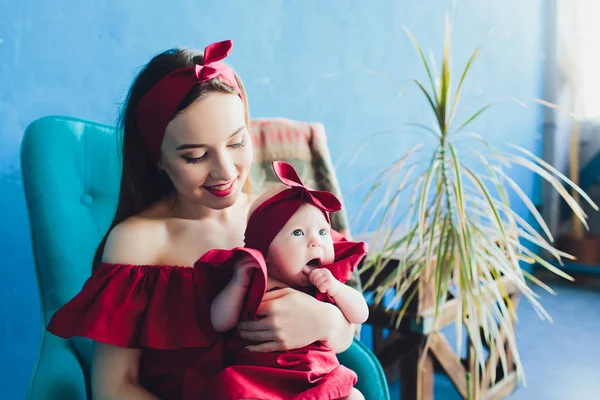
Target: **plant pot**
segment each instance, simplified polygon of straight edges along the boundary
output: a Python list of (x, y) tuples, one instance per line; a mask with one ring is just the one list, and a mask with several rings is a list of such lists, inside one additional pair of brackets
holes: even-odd
[(576, 238), (571, 235), (558, 236), (556, 243), (556, 247), (560, 250), (570, 254), (576, 258), (575, 262), (589, 266), (600, 266), (600, 237), (590, 234), (586, 234), (580, 238)]

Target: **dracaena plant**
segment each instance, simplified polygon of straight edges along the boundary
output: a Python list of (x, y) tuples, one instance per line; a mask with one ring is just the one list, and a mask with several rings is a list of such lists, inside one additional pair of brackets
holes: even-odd
[[(416, 50), (427, 76), (426, 84), (413, 79), (417, 92), (424, 97), (430, 108), (433, 129), (425, 125), (408, 124), (426, 133), (432, 140), (418, 144), (384, 169), (376, 178), (365, 200), (363, 210), (372, 209), (376, 194), (384, 192), (371, 218), (379, 221), (373, 241), (381, 243), (360, 272), (371, 269), (371, 277), (364, 287), (374, 291), (374, 302), (379, 305), (391, 288), (396, 296), (386, 307), (391, 308), (403, 301), (397, 320), (398, 325), (407, 307), (416, 294), (417, 280), (428, 279), (434, 291), (435, 322), (440, 308), (451, 295), (459, 302), (456, 324), (457, 344), (460, 353), (463, 324), (474, 350), (476, 361), (484, 368), (486, 347), (498, 351), (505, 373), (508, 367), (500, 328), (505, 327), (508, 345), (513, 355), (520, 379), (524, 377), (512, 325), (516, 310), (502, 281), (516, 287), (541, 315), (550, 319), (528, 282), (532, 282), (549, 291), (549, 287), (522, 268), (522, 263), (536, 263), (565, 278), (572, 278), (540, 255), (539, 249), (543, 249), (560, 263), (571, 256), (553, 247), (553, 237), (545, 222), (526, 192), (508, 172), (511, 166), (523, 167), (550, 183), (570, 206), (575, 216), (585, 224), (587, 216), (565, 186), (571, 188), (596, 209), (595, 204), (581, 189), (560, 172), (528, 150), (516, 145), (509, 145), (505, 152), (495, 149), (482, 133), (473, 132), (470, 128), (473, 121), (485, 114), (491, 104), (481, 106), (472, 114), (460, 119), (457, 112), (463, 86), (471, 67), (480, 53), (479, 46), (470, 56), (453, 90), (450, 57), (450, 25), (447, 21), (441, 67), (434, 77), (434, 65), (428, 61), (414, 37), (405, 29)], [(537, 229), (511, 206), (511, 198), (521, 200), (539, 225)], [(400, 261), (394, 269), (384, 268), (392, 256)], [(399, 201), (404, 195), (408, 203)], [(376, 279), (381, 283), (373, 287)]]

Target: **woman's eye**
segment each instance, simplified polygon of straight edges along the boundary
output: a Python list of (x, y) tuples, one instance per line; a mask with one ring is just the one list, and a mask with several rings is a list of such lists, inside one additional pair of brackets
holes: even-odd
[(319, 232), (320, 235), (322, 236), (326, 236), (328, 234), (328, 230), (324, 229), (321, 229)]
[(304, 234), (302, 230), (301, 229), (297, 229), (292, 232), (292, 234), (295, 236), (303, 236)]
[(233, 144), (228, 147), (235, 149), (236, 149), (244, 147), (245, 143), (244, 139), (243, 138), (240, 142)]
[(206, 153), (199, 157), (194, 157), (182, 156), (186, 163), (191, 164), (195, 164), (200, 162), (205, 158), (206, 154)]

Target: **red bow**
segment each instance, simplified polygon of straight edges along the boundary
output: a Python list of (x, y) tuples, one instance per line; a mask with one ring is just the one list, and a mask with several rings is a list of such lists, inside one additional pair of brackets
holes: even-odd
[[(226, 67), (223, 70), (224, 64), (219, 62), (219, 61), (227, 57), (231, 51), (232, 47), (232, 41), (230, 40), (214, 43), (206, 47), (204, 51), (203, 65), (195, 65), (194, 70), (194, 74), (200, 83), (217, 77), (223, 74), (230, 75), (226, 73), (232, 71)], [(237, 83), (232, 73), (231, 75), (232, 81), (231, 87), (237, 88)], [(228, 81), (231, 79), (225, 79)]]
[(228, 56), (232, 48), (232, 40), (221, 41), (205, 47), (203, 65), (196, 65), (192, 67), (182, 68), (173, 71), (167, 75), (156, 84), (143, 96), (138, 105), (136, 113), (136, 123), (152, 162), (157, 163), (160, 148), (166, 127), (175, 114), (177, 108), (195, 85), (216, 78), (221, 79), (236, 90), (237, 95), (243, 100), (242, 95), (233, 71), (226, 65), (220, 61)]
[(329, 212), (339, 211), (342, 207), (340, 201), (331, 192), (314, 190), (305, 187), (292, 165), (284, 162), (277, 161), (272, 163), (274, 172), (280, 181), (289, 188), (273, 196), (260, 205), (252, 214), (249, 219), (245, 234), (245, 247), (259, 250), (266, 258), (271, 242), (287, 222), (303, 204), (308, 203), (313, 205), (321, 210), (329, 223)]

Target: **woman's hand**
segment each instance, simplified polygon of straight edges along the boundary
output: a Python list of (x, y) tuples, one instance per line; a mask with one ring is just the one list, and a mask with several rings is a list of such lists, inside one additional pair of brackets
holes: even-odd
[(330, 304), (321, 302), (306, 294), (290, 288), (283, 288), (266, 293), (257, 313), (262, 318), (256, 321), (245, 321), (238, 324), (239, 334), (242, 338), (262, 343), (246, 347), (248, 351), (265, 352), (280, 351), (300, 348), (319, 340), (337, 353), (343, 351), (349, 347), (353, 339), (354, 329), (353, 325), (349, 323), (338, 308)]

